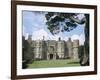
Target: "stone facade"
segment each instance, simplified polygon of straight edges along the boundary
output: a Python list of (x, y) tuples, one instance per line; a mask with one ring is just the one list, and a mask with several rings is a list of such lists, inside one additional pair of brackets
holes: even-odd
[(73, 43), (70, 37), (68, 41), (61, 40), (60, 37), (58, 41), (52, 40), (43, 40), (45, 39), (41, 40), (32, 40), (30, 37), (30, 35), (27, 41), (30, 43), (30, 44), (32, 48), (34, 57), (32, 58), (35, 60), (50, 60), (55, 59), (53, 60), (58, 59), (66, 59), (64, 58), (78, 59), (79, 57), (78, 56), (79, 52), (78, 54), (79, 48), (79, 40), (74, 40)]

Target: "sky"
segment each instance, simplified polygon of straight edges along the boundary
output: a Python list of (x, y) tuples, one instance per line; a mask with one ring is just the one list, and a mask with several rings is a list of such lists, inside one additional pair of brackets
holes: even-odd
[[(54, 35), (53, 36), (47, 28), (47, 25), (45, 24), (46, 20), (45, 16), (45, 12), (30, 11), (23, 11), (22, 14), (23, 15), (22, 22), (23, 30), (23, 34), (25, 37), (26, 40), (28, 37), (28, 35), (32, 35), (32, 40), (42, 40), (44, 35), (46, 41), (47, 40), (58, 40), (59, 37), (63, 40), (67, 41), (69, 37), (70, 39), (71, 37), (72, 41), (76, 39), (80, 40), (79, 41), (79, 44), (82, 45), (84, 44), (85, 39), (84, 30), (84, 26), (86, 25), (78, 25), (76, 28), (69, 32), (65, 31), (66, 32), (61, 32), (58, 34)], [(78, 17), (80, 19), (82, 19), (84, 16), (84, 14), (79, 14)]]

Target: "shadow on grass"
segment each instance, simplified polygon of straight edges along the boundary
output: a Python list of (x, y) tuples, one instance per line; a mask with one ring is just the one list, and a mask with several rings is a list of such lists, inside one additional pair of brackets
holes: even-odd
[(79, 64), (79, 62), (69, 62), (66, 64)]

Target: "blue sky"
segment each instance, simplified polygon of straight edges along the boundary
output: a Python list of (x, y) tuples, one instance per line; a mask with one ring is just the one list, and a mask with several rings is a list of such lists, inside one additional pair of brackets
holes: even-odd
[[(46, 21), (45, 16), (45, 12), (30, 11), (23, 11), (23, 25), (22, 23), (23, 29), (23, 34), (27, 40), (28, 35), (32, 35), (32, 39), (35, 40), (39, 39), (39, 40), (43, 39), (43, 36), (45, 36), (45, 40), (51, 39), (52, 40), (58, 40), (58, 39), (60, 36), (62, 40), (66, 40), (67, 41), (69, 37), (73, 40), (78, 39), (79, 39), (80, 44), (84, 44), (85, 37), (84, 36), (84, 25), (79, 25), (74, 29), (72, 31), (68, 32), (64, 31), (66, 32), (60, 32), (60, 33), (56, 35), (52, 35), (47, 28), (47, 25), (45, 23)], [(82, 19), (84, 16), (84, 14), (79, 14), (78, 17), (80, 19)]]

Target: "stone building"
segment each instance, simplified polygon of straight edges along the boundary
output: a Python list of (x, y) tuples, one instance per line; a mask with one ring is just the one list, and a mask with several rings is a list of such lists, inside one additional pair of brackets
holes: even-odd
[[(61, 38), (58, 39), (58, 41), (54, 40), (44, 40), (44, 37), (43, 40), (32, 40), (31, 36), (29, 36), (28, 40), (26, 41), (28, 41), (32, 48), (32, 52), (34, 56), (33, 59), (36, 60), (48, 60), (63, 59), (69, 58), (74, 59), (78, 59), (79, 58), (78, 53), (79, 55), (78, 51), (79, 53), (79, 40), (74, 40), (73, 43), (70, 37), (68, 41), (61, 40)], [(32, 56), (31, 54), (30, 56)]]
[(70, 37), (66, 43), (66, 49), (67, 49), (66, 53), (68, 58), (73, 58), (73, 44), (71, 40), (71, 39)]
[(78, 59), (79, 57), (78, 53), (79, 49), (78, 50), (79, 45), (79, 41), (78, 40), (74, 40), (73, 43), (73, 59)]

